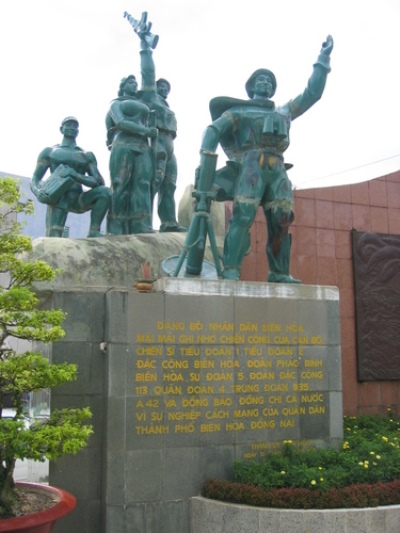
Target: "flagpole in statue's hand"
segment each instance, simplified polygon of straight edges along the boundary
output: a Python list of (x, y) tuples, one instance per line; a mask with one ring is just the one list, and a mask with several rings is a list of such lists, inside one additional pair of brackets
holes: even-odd
[(151, 22), (147, 22), (147, 12), (143, 12), (140, 20), (135, 19), (128, 13), (124, 11), (124, 18), (127, 18), (133, 29), (136, 34), (150, 46), (150, 48), (155, 49), (159, 40), (159, 36), (151, 33), (150, 31), (152, 26)]

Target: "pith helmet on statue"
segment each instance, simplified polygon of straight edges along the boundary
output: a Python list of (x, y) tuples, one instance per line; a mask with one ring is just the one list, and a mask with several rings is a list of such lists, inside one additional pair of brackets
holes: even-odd
[(246, 91), (250, 99), (254, 97), (254, 84), (257, 77), (257, 76), (262, 75), (266, 75), (270, 77), (272, 82), (273, 89), (272, 90), (271, 97), (275, 94), (276, 88), (277, 85), (275, 76), (270, 70), (262, 68), (255, 70), (246, 83), (245, 86)]

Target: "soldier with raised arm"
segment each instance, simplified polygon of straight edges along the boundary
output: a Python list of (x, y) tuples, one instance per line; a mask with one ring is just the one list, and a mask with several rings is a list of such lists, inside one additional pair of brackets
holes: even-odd
[[(209, 103), (213, 123), (206, 129), (201, 147), (201, 158), (197, 181), (209, 187), (215, 186), (215, 177), (224, 173), (229, 183), (235, 183), (231, 197), (233, 201), (233, 213), (225, 239), (223, 254), (223, 279), (239, 280), (243, 259), (250, 246), (250, 230), (260, 205), (263, 209), (268, 231), (266, 250), (269, 267), (268, 282), (300, 283), (289, 274), (291, 238), (288, 229), (294, 219), (292, 186), (288, 176), (283, 154), (289, 145), (289, 132), (292, 121), (304, 113), (321, 98), (330, 68), (330, 55), (333, 48), (333, 38), (328, 36), (322, 47), (304, 92), (279, 108), (271, 99), (276, 91), (276, 78), (270, 70), (262, 68), (255, 71), (246, 82), (246, 90), (250, 100), (243, 100), (226, 97), (215, 98)], [(188, 253), (186, 273), (199, 276), (205, 249), (199, 249), (195, 240)], [(215, 152), (219, 143), (230, 160), (224, 170), (215, 172), (217, 156)]]
[[(171, 87), (169, 82), (165, 79), (161, 78), (156, 81), (155, 65), (152, 55), (151, 45), (144, 32), (137, 32), (141, 41), (141, 62), (142, 88), (139, 92), (140, 97), (155, 113), (155, 124), (158, 130), (155, 175), (152, 190), (152, 202), (158, 193), (158, 215), (161, 221), (160, 232), (175, 232), (186, 231), (186, 228), (180, 227), (176, 219), (176, 213), (175, 194), (177, 178), (177, 162), (174, 150), (174, 140), (177, 134), (177, 123), (175, 114), (170, 108), (167, 100)], [(145, 12), (142, 17), (142, 23), (147, 21)]]

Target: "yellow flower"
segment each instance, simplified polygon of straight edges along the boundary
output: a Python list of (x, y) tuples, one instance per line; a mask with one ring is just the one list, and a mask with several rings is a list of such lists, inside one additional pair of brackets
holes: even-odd
[(382, 440), (385, 442), (388, 442), (388, 438), (386, 436), (382, 436)]
[(375, 455), (375, 452), (374, 451), (370, 451), (370, 455)]
[(314, 480), (312, 480), (311, 483), (311, 485), (315, 486), (317, 482)]
[(376, 455), (376, 459), (381, 459), (381, 456), (380, 455)]
[(322, 477), (320, 477), (320, 481), (323, 482), (324, 480), (324, 478)]
[(279, 473), (281, 473), (281, 475), (285, 475), (286, 472), (283, 470)]
[(323, 469), (320, 465), (318, 468), (319, 470), (323, 470)]

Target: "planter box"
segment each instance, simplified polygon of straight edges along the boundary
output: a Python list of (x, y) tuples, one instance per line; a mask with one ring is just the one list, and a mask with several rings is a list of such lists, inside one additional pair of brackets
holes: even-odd
[(400, 505), (359, 509), (294, 510), (253, 507), (226, 503), (195, 496), (191, 501), (192, 528), (191, 533), (241, 533), (245, 532), (254, 533), (332, 533), (336, 532), (345, 533), (398, 533), (400, 521)]

